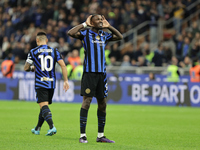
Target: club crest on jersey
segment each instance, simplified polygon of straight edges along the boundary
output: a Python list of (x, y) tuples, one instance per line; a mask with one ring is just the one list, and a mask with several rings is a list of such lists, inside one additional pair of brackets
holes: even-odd
[(89, 94), (91, 91), (88, 87), (85, 91), (86, 94)]
[(98, 34), (96, 37), (97, 40), (100, 40), (100, 36)]

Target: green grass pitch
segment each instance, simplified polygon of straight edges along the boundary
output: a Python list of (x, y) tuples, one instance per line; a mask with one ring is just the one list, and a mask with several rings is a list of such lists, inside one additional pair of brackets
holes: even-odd
[(39, 106), (35, 102), (11, 101), (0, 101), (0, 150), (45, 150), (103, 150), (196, 150), (200, 149), (200, 108), (184, 107), (175, 107), (153, 106), (129, 105), (114, 105), (108, 104), (107, 109), (107, 117), (105, 129), (105, 135), (117, 143), (96, 143), (97, 131), (97, 104), (92, 104), (89, 111), (86, 131), (89, 143), (85, 144), (79, 143), (79, 116), (81, 104), (58, 103), (54, 103), (50, 106), (53, 116), (53, 120), (58, 132), (56, 135), (49, 137), (45, 136), (49, 127), (46, 122), (44, 123), (39, 136), (31, 133), (31, 129), (36, 125), (39, 112)]

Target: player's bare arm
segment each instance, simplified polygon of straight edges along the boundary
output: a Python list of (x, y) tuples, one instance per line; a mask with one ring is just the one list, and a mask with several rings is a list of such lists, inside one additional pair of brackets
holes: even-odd
[(109, 26), (108, 29), (113, 33), (113, 37), (109, 40), (112, 41), (117, 41), (123, 39), (123, 35), (116, 29), (112, 26)]
[(103, 28), (107, 28), (108, 29), (112, 32), (113, 36), (110, 40), (111, 41), (115, 41), (123, 39), (123, 36), (119, 31), (109, 24), (109, 22), (104, 18), (106, 17), (102, 16), (103, 20)]
[(35, 67), (30, 64), (26, 62), (24, 68), (25, 71), (29, 72), (30, 71), (34, 72), (35, 71)]
[(58, 62), (62, 70), (63, 77), (64, 79), (64, 83), (63, 88), (65, 91), (65, 92), (69, 89), (69, 85), (67, 75), (67, 70), (65, 64), (63, 60), (59, 60)]
[(81, 35), (79, 31), (85, 27), (81, 24), (78, 25), (69, 30), (67, 34), (72, 37), (75, 38), (79, 39)]
[(87, 26), (92, 26), (90, 21), (92, 16), (91, 14), (87, 19), (86, 22), (83, 23), (76, 26), (69, 30), (67, 34), (72, 37), (75, 38), (79, 39), (81, 35), (79, 31), (82, 29), (83, 29)]

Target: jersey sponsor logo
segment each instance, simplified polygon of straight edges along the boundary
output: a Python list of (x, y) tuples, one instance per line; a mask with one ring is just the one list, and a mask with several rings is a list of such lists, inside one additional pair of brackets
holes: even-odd
[(106, 42), (104, 41), (100, 41), (94, 40), (96, 41), (92, 40), (92, 43), (100, 43), (104, 44)]

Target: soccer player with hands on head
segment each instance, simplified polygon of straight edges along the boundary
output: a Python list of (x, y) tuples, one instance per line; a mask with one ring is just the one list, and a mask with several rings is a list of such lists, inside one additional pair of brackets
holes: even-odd
[(25, 71), (35, 71), (35, 87), (37, 103), (39, 104), (40, 108), (40, 110), (38, 122), (37, 126), (31, 130), (32, 133), (38, 135), (40, 134), (40, 130), (45, 120), (48, 124), (50, 129), (48, 131), (46, 135), (49, 136), (56, 134), (57, 130), (54, 125), (53, 122), (52, 118), (52, 114), (49, 108), (49, 106), (52, 102), (52, 98), (54, 93), (56, 79), (55, 72), (55, 66), (56, 62), (60, 65), (64, 79), (64, 83), (63, 88), (65, 92), (69, 89), (69, 85), (67, 75), (67, 71), (66, 66), (63, 60), (59, 51), (58, 50), (48, 46), (47, 44), (48, 40), (45, 32), (38, 32), (36, 38), (36, 42), (38, 47), (31, 49), (28, 55), (24, 68)]
[[(98, 106), (97, 112), (98, 122), (98, 133), (96, 141), (97, 142), (115, 143), (114, 141), (110, 140), (104, 136), (104, 128), (106, 120), (106, 99), (108, 92), (107, 83), (106, 68), (105, 51), (105, 47), (109, 41), (114, 41), (121, 40), (123, 37), (121, 33), (118, 30), (111, 26), (104, 16), (96, 14), (94, 15), (90, 15), (85, 22), (76, 26), (68, 31), (68, 35), (81, 40), (85, 51), (85, 55), (83, 67), (83, 74), (81, 84), (81, 96), (83, 96), (83, 100), (82, 105), (80, 112), (80, 131), (81, 133), (79, 141), (81, 143), (88, 143), (86, 133), (86, 127), (88, 111), (93, 97), (96, 97)], [(108, 29), (112, 33), (105, 32), (104, 29)], [(89, 26), (91, 28), (85, 28)]]

